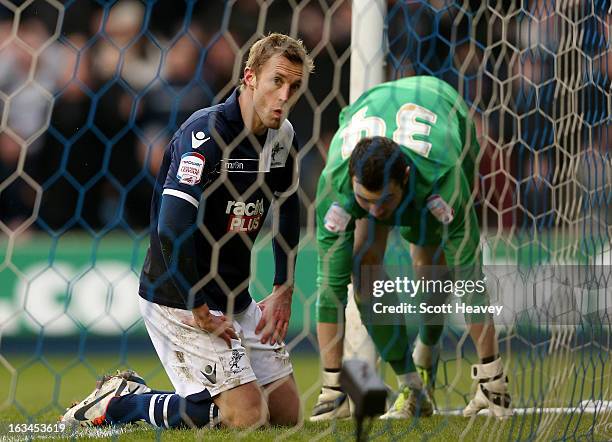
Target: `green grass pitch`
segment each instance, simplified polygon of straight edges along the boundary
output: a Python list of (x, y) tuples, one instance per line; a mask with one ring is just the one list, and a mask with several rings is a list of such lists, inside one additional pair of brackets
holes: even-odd
[[(55, 422), (65, 406), (74, 400), (80, 400), (92, 390), (97, 377), (105, 372), (127, 367), (137, 370), (154, 389), (172, 388), (155, 355), (147, 356), (140, 355), (121, 360), (115, 355), (96, 355), (83, 359), (67, 356), (57, 356), (34, 358), (5, 355), (0, 366), (0, 436), (8, 436), (7, 440), (19, 440), (18, 434), (8, 434), (9, 424), (33, 422)], [(431, 418), (410, 421), (387, 423), (380, 421), (373, 422), (369, 436), (375, 440), (429, 440), (438, 441), (461, 440), (602, 440), (612, 440), (612, 419), (585, 413), (575, 413), (570, 415), (532, 414), (503, 421), (479, 417), (470, 420), (455, 416), (435, 416)], [(87, 440), (145, 440), (190, 441), (196, 439), (231, 441), (238, 439), (250, 441), (282, 439), (295, 440), (349, 440), (354, 438), (355, 425), (351, 420), (342, 422), (313, 424), (307, 422), (295, 429), (270, 428), (244, 432), (225, 430), (185, 430), (157, 431), (145, 424), (124, 427), (120, 429), (85, 430), (72, 436), (65, 435), (59, 439), (87, 438)], [(303, 401), (304, 414), (308, 415), (318, 394), (319, 363), (315, 354), (296, 353), (292, 358), (296, 377)], [(467, 363), (459, 371), (451, 364), (446, 366), (446, 372), (458, 374), (445, 382), (453, 384), (455, 388), (450, 390), (439, 389), (436, 393), (436, 401), (446, 407), (459, 408), (465, 401), (458, 391), (468, 392), (471, 384)], [(512, 384), (514, 390), (538, 391), (538, 370), (544, 379), (550, 374), (551, 362), (542, 364), (537, 370), (525, 371), (523, 376), (517, 368)], [(570, 397), (571, 393), (561, 382), (559, 390), (552, 393), (556, 397)], [(512, 361), (513, 366), (520, 367), (524, 362), (519, 356)], [(554, 361), (556, 366), (567, 366), (567, 361)], [(585, 378), (593, 378), (592, 373), (585, 372)], [(386, 370), (387, 379), (391, 381), (390, 370)], [(574, 376), (576, 371), (571, 369), (568, 376)]]

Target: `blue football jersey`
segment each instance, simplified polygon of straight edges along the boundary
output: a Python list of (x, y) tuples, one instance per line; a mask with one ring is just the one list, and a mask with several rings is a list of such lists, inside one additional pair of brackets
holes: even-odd
[(239, 91), (237, 89), (224, 103), (197, 111), (178, 130), (167, 147), (156, 182), (151, 207), (150, 245), (141, 274), (139, 295), (155, 303), (177, 308), (187, 309), (184, 299), (187, 294), (179, 293), (168, 273), (162, 254), (157, 229), (161, 198), (165, 195), (183, 199), (198, 208), (201, 222), (186, 234), (186, 240), (194, 241), (197, 254), (197, 268), (211, 309), (226, 311), (229, 297), (234, 297), (234, 313), (246, 309), (252, 299), (248, 291), (251, 261), (251, 249), (274, 198), (288, 195), (297, 190), (298, 181), (297, 164), (297, 143), (292, 124), (286, 119), (278, 130), (268, 129), (266, 135), (258, 136), (246, 132), (238, 102)]

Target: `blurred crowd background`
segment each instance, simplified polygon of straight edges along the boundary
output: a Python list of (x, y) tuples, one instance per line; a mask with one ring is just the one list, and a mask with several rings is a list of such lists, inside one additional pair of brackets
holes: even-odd
[[(193, 111), (224, 100), (238, 83), (247, 49), (258, 36), (273, 31), (297, 35), (314, 55), (316, 70), (290, 117), (303, 149), (300, 198), (305, 208), (313, 205), (316, 183), (341, 109), (348, 103), (351, 23), (351, 1), (259, 2), (254, 0), (148, 3), (130, 0), (106, 4), (85, 0), (67, 3), (62, 12), (46, 1), (35, 0), (22, 11), (18, 23), (12, 10), (0, 4), (0, 236), (24, 229), (60, 233), (73, 228), (96, 232), (120, 229), (136, 235), (148, 227), (151, 191), (168, 139)], [(418, 74), (438, 76), (458, 88), (473, 111), (482, 150), (478, 206), (483, 225), (494, 228), (548, 229), (586, 216), (609, 236), (612, 223), (612, 161), (610, 155), (610, 81), (612, 73), (609, 1), (578, 1), (564, 12), (553, 1), (511, 2), (456, 2), (438, 1), (389, 1), (386, 24), (388, 37), (386, 68), (389, 79)], [(312, 220), (312, 210), (302, 210), (304, 226)]]

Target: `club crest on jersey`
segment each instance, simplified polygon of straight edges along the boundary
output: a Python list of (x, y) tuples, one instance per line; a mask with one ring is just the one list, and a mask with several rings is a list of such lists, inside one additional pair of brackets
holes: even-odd
[(284, 167), (289, 153), (289, 150), (283, 146), (282, 146), (277, 142), (273, 147), (271, 151), (271, 167), (273, 168)]
[(454, 210), (441, 196), (436, 194), (437, 195), (431, 195), (427, 200), (426, 206), (430, 211), (435, 218), (439, 221), (444, 224), (449, 224), (453, 221), (454, 217)]
[(262, 198), (254, 202), (228, 201), (225, 213), (229, 215), (228, 220), (227, 231), (246, 232), (256, 231), (260, 228), (262, 219), (264, 214), (264, 200)]
[(181, 184), (194, 185), (200, 183), (205, 165), (205, 157), (199, 153), (195, 152), (187, 152), (181, 156), (181, 160), (178, 169), (177, 178)]
[(345, 231), (347, 226), (351, 219), (351, 215), (347, 212), (336, 202), (333, 202), (326, 214), (324, 218), (324, 225), (327, 230), (334, 233), (338, 232)]

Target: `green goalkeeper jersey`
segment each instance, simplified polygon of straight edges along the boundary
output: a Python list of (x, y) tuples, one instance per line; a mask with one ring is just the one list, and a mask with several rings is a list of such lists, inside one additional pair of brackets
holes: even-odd
[(434, 77), (416, 76), (381, 84), (364, 93), (356, 102), (342, 110), (339, 120), (339, 128), (331, 142), (326, 165), (319, 180), (317, 192), (317, 239), (319, 247), (318, 279), (319, 291), (345, 292), (351, 274), (354, 220), (369, 215), (355, 201), (349, 174), (349, 160), (352, 150), (362, 137), (384, 136), (392, 139), (399, 144), (410, 166), (409, 178), (403, 201), (385, 223), (400, 226), (402, 235), (406, 240), (418, 245), (442, 245), (448, 266), (458, 266), (480, 264), (479, 229), (471, 195), (476, 160), (479, 150), (474, 124), (469, 117), (467, 107), (460, 95), (448, 84)]

